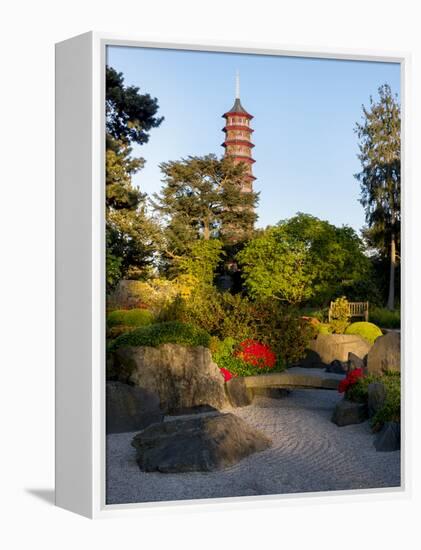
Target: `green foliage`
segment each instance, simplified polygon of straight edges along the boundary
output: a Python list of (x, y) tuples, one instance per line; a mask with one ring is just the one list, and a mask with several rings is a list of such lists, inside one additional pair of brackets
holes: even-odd
[(369, 317), (371, 321), (380, 327), (385, 328), (394, 328), (399, 329), (401, 325), (400, 314), (400, 310), (389, 310), (385, 308), (374, 308), (370, 310)]
[(321, 323), (315, 327), (318, 334), (331, 334), (333, 333), (333, 329), (330, 323)]
[(368, 322), (356, 322), (349, 325), (345, 330), (345, 334), (354, 335), (359, 335), (367, 341), (373, 345), (375, 341), (379, 336), (382, 336), (382, 332), (379, 327), (372, 323)]
[(193, 277), (202, 285), (212, 285), (216, 268), (221, 258), (223, 245), (221, 241), (217, 239), (208, 240), (200, 239), (191, 243), (188, 247), (187, 253), (179, 259), (177, 264), (179, 273)]
[(299, 213), (295, 217), (281, 222), (275, 227), (270, 227), (251, 240), (237, 256), (243, 271), (246, 287), (251, 296), (257, 299), (274, 298), (290, 304), (299, 304), (310, 300), (321, 303), (345, 291), (357, 281), (365, 280), (370, 277), (371, 264), (364, 253), (363, 244), (353, 229), (345, 226), (338, 228), (327, 222), (306, 214)]
[(123, 74), (118, 72), (110, 66), (106, 66), (106, 133), (114, 139), (123, 141), (126, 143), (134, 142), (140, 145), (148, 142), (149, 138), (148, 132), (153, 128), (158, 127), (164, 119), (162, 118), (156, 118), (158, 107), (157, 99), (152, 97), (148, 94), (140, 94), (139, 88), (134, 86), (125, 86)]
[(350, 317), (349, 308), (349, 303), (345, 296), (341, 296), (331, 303), (331, 318), (334, 320), (344, 321), (348, 321)]
[(111, 312), (107, 315), (107, 326), (112, 327), (118, 325), (123, 325), (133, 327), (137, 327), (144, 326), (154, 323), (154, 315), (149, 311), (145, 309), (131, 309), (129, 310), (115, 310)]
[(375, 431), (380, 429), (385, 422), (391, 421), (400, 422), (401, 395), (400, 384), (400, 373), (390, 372), (383, 375), (368, 375), (358, 379), (356, 383), (349, 387), (346, 393), (347, 400), (363, 403), (367, 403), (368, 399), (368, 387), (370, 383), (379, 382), (385, 386), (386, 392), (386, 398), (384, 406), (379, 410), (371, 420), (371, 425)]
[(283, 307), (276, 301), (253, 302), (248, 298), (239, 294), (233, 295), (227, 292), (220, 292), (213, 287), (202, 287), (195, 288), (190, 296), (185, 298), (178, 297), (164, 309), (159, 318), (164, 321), (174, 320), (190, 323), (201, 327), (213, 336), (223, 339), (231, 337), (238, 341), (244, 340), (248, 338), (254, 339), (270, 346), (276, 354), (284, 359), (286, 363), (293, 363), (304, 357), (309, 341), (315, 336), (315, 328), (309, 323), (303, 321), (295, 310)]
[(304, 357), (309, 343), (316, 335), (318, 325), (314, 325), (304, 320), (294, 308), (283, 306), (275, 300), (268, 300), (256, 304), (255, 324), (257, 335), (256, 339), (264, 343), (269, 345), (278, 356), (283, 358), (285, 364), (289, 365), (295, 363)]
[(190, 157), (175, 161), (164, 162), (160, 165), (164, 184), (160, 193), (154, 195), (153, 206), (165, 222), (165, 239), (163, 245), (163, 252), (170, 266), (191, 249), (191, 242), (198, 239), (209, 240), (215, 238), (227, 239), (226, 232), (234, 226), (245, 238), (251, 234), (256, 216), (254, 209), (258, 197), (257, 193), (242, 193), (241, 186), (245, 172), (245, 167), (242, 163), (235, 165), (230, 157), (223, 157), (220, 161), (214, 154), (201, 157)]
[(210, 337), (208, 333), (202, 329), (189, 324), (182, 323), (175, 321), (158, 323), (139, 328), (129, 333), (121, 335), (113, 341), (110, 347), (110, 351), (114, 351), (119, 348), (123, 347), (134, 346), (138, 347), (143, 346), (148, 346), (155, 347), (167, 343), (171, 343), (194, 347), (199, 346), (209, 347), (210, 341)]
[(107, 292), (110, 292), (114, 289), (121, 277), (121, 270), (122, 258), (117, 257), (107, 250), (106, 257), (106, 282)]
[(337, 320), (332, 320), (330, 324), (331, 333), (336, 334), (344, 334), (346, 330), (349, 325), (349, 321)]
[(146, 197), (132, 183), (132, 177), (144, 166), (144, 158), (133, 158), (131, 144), (135, 143), (141, 145), (149, 140), (149, 130), (160, 125), (163, 119), (155, 117), (158, 107), (157, 100), (152, 98), (147, 94), (140, 94), (138, 88), (124, 85), (123, 75), (107, 66), (106, 75), (106, 231), (107, 253), (107, 287), (110, 292), (121, 277), (137, 278), (143, 275), (153, 260), (159, 233), (159, 229), (155, 222), (147, 216), (145, 201)]
[(277, 355), (277, 361), (275, 367), (260, 367), (251, 365), (234, 355), (237, 342), (233, 337), (228, 337), (221, 340), (217, 340), (213, 344), (212, 354), (213, 360), (218, 366), (220, 368), (224, 368), (234, 375), (241, 376), (250, 376), (264, 374), (270, 372), (278, 372), (285, 369), (285, 365), (281, 358)]

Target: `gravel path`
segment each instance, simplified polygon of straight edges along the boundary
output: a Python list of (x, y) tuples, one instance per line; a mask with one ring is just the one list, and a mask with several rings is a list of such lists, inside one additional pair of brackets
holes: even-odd
[(135, 433), (110, 434), (107, 438), (107, 504), (258, 495), (389, 487), (400, 486), (400, 452), (376, 453), (373, 444), (373, 436), (367, 423), (339, 428), (329, 420), (336, 402), (341, 398), (337, 392), (325, 390), (296, 390), (283, 399), (255, 398), (253, 405), (232, 411), (251, 425), (265, 432), (273, 440), (273, 446), (266, 451), (252, 455), (234, 466), (218, 472), (170, 474), (141, 472), (135, 461), (135, 450), (129, 445)]

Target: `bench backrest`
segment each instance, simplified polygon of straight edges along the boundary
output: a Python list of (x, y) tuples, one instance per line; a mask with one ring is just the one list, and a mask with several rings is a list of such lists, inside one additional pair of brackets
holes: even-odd
[[(349, 317), (361, 317), (368, 321), (369, 301), (365, 302), (349, 302), (348, 307)], [(335, 309), (336, 304), (331, 301), (329, 309), (329, 322), (330, 322), (335, 313)]]

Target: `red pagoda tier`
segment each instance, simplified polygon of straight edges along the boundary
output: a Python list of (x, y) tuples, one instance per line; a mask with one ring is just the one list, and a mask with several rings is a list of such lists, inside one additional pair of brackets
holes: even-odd
[(252, 149), (254, 145), (251, 141), (251, 135), (253, 130), (250, 126), (250, 122), (254, 117), (246, 111), (241, 104), (239, 96), (239, 85), (237, 82), (237, 95), (233, 107), (222, 116), (226, 119), (226, 124), (223, 130), (225, 133), (225, 140), (222, 145), (225, 149), (225, 155), (231, 156), (236, 164), (242, 162), (247, 164), (247, 171), (242, 188), (243, 192), (251, 192), (253, 189), (253, 181), (256, 179), (252, 172), (252, 166), (255, 161), (252, 157)]

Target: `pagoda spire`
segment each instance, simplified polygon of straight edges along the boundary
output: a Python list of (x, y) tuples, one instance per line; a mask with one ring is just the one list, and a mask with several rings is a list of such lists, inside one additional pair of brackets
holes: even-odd
[(239, 70), (237, 70), (236, 73), (236, 90), (235, 97), (236, 99), (240, 99), (240, 77)]

